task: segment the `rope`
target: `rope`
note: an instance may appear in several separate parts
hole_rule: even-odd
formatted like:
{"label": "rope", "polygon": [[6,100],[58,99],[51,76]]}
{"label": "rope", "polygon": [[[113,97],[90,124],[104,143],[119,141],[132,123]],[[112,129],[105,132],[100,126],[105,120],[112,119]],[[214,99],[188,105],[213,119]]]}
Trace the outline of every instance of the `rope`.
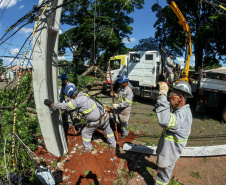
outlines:
{"label": "rope", "polygon": [[16,128],[16,120],[17,116],[16,118],[17,110],[17,96],[19,88],[20,83],[22,79],[21,76],[24,63],[27,53],[28,50],[32,39],[36,30],[41,19],[41,18],[46,10],[48,6],[46,5],[39,18],[36,25],[35,26],[31,36],[30,39],[29,43],[26,49],[22,63],[20,67],[19,72],[18,83],[17,90],[14,101],[14,114],[13,129],[12,146],[12,151],[13,167],[15,172],[17,167],[16,161],[15,154],[15,144]]}

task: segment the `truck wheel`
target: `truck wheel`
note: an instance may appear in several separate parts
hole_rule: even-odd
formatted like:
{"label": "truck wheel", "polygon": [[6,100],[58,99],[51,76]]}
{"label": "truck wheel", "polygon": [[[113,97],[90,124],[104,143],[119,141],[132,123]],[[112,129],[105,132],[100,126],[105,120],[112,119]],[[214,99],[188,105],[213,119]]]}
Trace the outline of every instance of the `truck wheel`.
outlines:
{"label": "truck wheel", "polygon": [[222,122],[225,123],[226,123],[226,106],[224,106],[222,113]]}

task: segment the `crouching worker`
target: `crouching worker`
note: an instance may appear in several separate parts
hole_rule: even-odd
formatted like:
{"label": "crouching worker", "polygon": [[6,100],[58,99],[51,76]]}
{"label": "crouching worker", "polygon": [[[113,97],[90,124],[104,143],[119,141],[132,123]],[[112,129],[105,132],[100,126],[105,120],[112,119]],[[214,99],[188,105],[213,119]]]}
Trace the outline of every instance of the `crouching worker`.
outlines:
{"label": "crouching worker", "polygon": [[[192,122],[192,115],[189,104],[186,103],[187,98],[192,98],[192,94],[190,85],[184,81],[179,81],[173,88],[173,89],[169,96],[169,101],[167,101],[167,97],[168,87],[165,82],[159,82],[159,96],[157,102],[157,107],[156,111],[159,122],[160,125],[163,129],[157,148],[157,161],[158,171],[155,184],[157,185],[168,184],[170,180],[171,175],[176,162],[179,159],[182,152],[187,143],[187,140],[190,134]],[[174,109],[171,114],[170,108]]]}
{"label": "crouching worker", "polygon": [[113,109],[115,109],[115,116],[112,112],[112,116],[116,122],[120,123],[122,126],[122,135],[118,138],[123,138],[127,136],[129,134],[128,127],[128,123],[130,116],[131,108],[133,99],[133,95],[134,96],[132,91],[128,85],[129,79],[126,75],[122,75],[119,82],[117,82],[121,84],[121,87],[118,95],[113,92],[111,92],[111,96],[115,96],[119,100],[119,104],[113,104]]}
{"label": "crouching worker", "polygon": [[115,149],[116,147],[116,143],[114,135],[109,123],[109,115],[105,110],[102,105],[92,99],[87,94],[79,92],[76,87],[70,86],[69,86],[66,91],[67,91],[67,96],[71,98],[72,99],[68,102],[58,103],[52,103],[50,100],[46,99],[44,100],[44,104],[48,106],[52,106],[53,108],[60,109],[65,109],[68,111],[74,111],[78,114],[80,113],[87,123],[85,127],[83,129],[81,135],[82,133],[82,138],[84,146],[84,149],[81,151],[82,153],[91,151],[92,149],[91,139],[94,132],[97,128],[103,129],[105,133],[110,147]]}

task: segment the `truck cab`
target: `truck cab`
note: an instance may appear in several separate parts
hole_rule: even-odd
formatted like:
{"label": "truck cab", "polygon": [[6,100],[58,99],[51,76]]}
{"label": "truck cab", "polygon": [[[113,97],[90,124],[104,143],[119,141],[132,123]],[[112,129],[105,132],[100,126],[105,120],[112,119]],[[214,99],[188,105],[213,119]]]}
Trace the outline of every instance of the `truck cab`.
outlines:
{"label": "truck cab", "polygon": [[129,85],[133,90],[135,95],[141,95],[142,93],[142,89],[151,90],[157,86],[158,79],[162,72],[161,56],[159,52],[154,50],[155,51],[134,51],[124,55],[118,55],[110,58],[111,75],[108,68],[108,71],[107,69],[106,81],[109,86],[110,84],[110,74],[112,77],[112,82],[114,87],[116,87],[119,79],[121,75],[126,75],[129,77],[130,81],[129,80]]}

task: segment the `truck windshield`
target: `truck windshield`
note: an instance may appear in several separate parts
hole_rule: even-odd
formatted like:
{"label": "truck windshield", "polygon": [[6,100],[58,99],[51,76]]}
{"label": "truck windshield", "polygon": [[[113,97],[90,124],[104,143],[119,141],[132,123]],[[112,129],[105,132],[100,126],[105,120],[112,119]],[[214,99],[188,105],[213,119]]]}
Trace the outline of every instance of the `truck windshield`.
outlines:
{"label": "truck windshield", "polygon": [[111,70],[119,69],[120,67],[121,60],[119,59],[115,59],[117,60],[110,60],[110,64]]}

